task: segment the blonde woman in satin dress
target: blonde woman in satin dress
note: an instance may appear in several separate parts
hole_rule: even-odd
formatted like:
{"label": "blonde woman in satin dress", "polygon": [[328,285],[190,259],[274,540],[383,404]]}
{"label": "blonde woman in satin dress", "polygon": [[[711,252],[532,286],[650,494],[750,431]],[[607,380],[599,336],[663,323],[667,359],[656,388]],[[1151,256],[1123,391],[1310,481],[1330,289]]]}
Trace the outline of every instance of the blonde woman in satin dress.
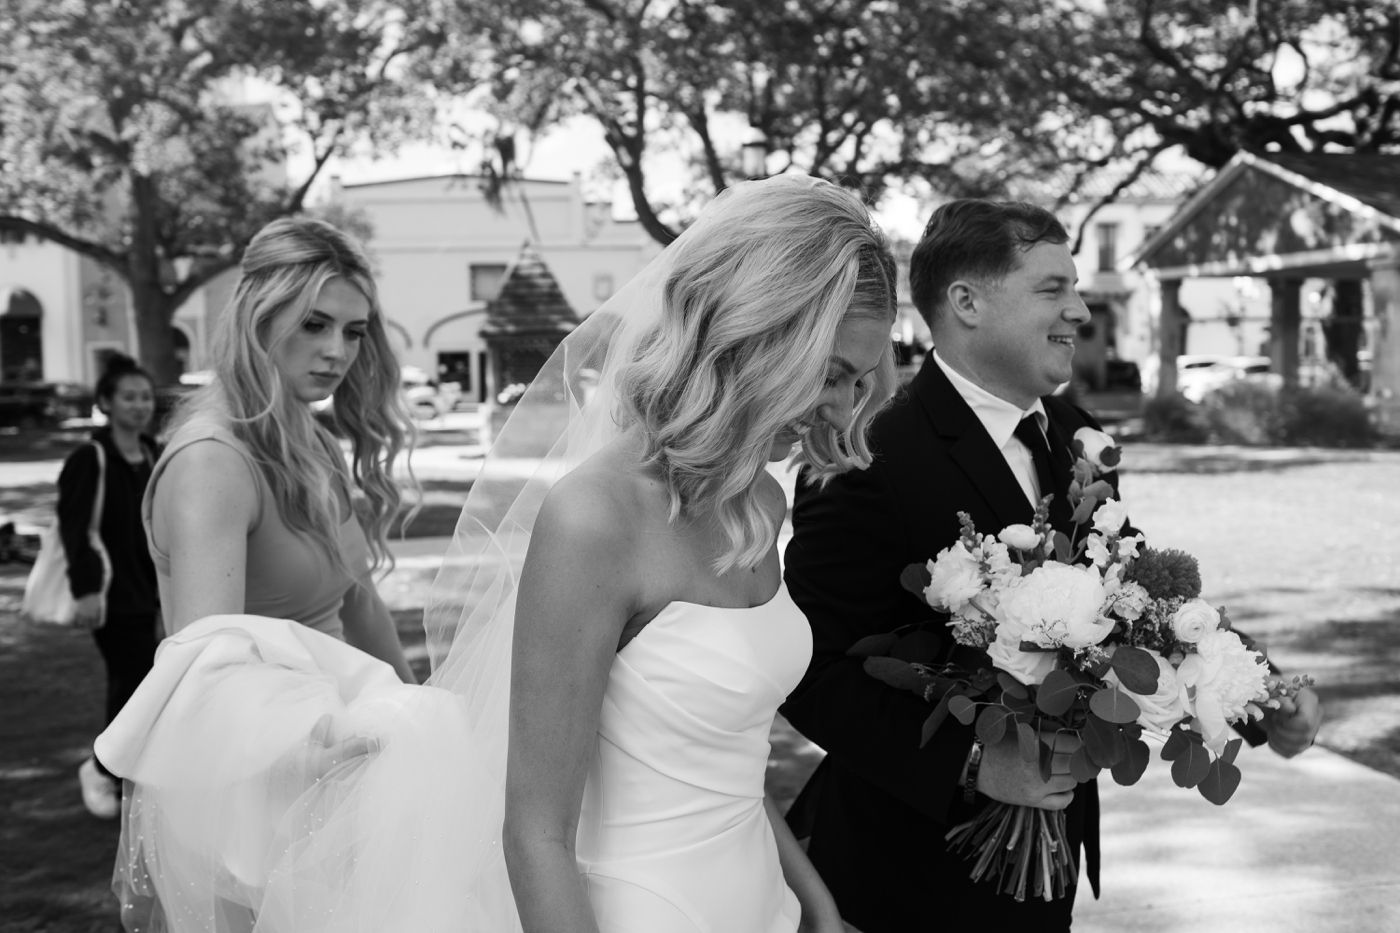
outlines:
{"label": "blonde woman in satin dress", "polygon": [[505,852],[522,924],[526,933],[836,933],[844,928],[833,900],[763,788],[775,709],[803,675],[811,648],[808,625],[782,585],[776,541],[787,507],[781,487],[764,468],[802,443],[801,457],[823,477],[864,464],[864,428],[893,390],[894,262],[858,199],[833,185],[775,178],[745,193],[705,229],[676,245],[669,276],[659,291],[660,319],[617,378],[618,437],[554,485],[538,513],[519,585],[513,661]]}

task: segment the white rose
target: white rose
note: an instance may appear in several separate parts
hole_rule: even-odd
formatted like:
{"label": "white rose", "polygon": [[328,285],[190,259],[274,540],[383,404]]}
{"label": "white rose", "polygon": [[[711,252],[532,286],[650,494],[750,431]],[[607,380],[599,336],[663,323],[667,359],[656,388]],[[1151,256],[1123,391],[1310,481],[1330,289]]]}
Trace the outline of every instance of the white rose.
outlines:
{"label": "white rose", "polygon": [[1075,432],[1074,439],[1083,445],[1083,457],[1087,460],[1100,472],[1110,471],[1116,468],[1120,462],[1121,450],[1107,433],[1083,426]]}
{"label": "white rose", "polygon": [[930,605],[952,613],[958,612],[972,599],[982,592],[984,583],[978,558],[969,552],[963,542],[959,541],[939,554],[937,559],[928,563],[932,583],[924,591],[925,599]]}
{"label": "white rose", "polygon": [[1054,652],[1024,651],[1020,649],[1021,637],[1012,627],[998,625],[997,638],[986,649],[995,667],[1006,672],[1023,684],[1040,684],[1056,665]]}
{"label": "white rose", "polygon": [[1121,532],[1128,516],[1127,504],[1110,498],[1104,501],[1098,505],[1093,515],[1094,529],[1107,536],[1116,536]]}
{"label": "white rose", "polygon": [[1172,727],[1191,714],[1185,697],[1177,682],[1176,672],[1168,661],[1157,652],[1144,648],[1156,661],[1159,669],[1157,691],[1151,696],[1144,696],[1126,688],[1111,669],[1105,675],[1106,682],[1117,687],[1135,700],[1141,711],[1137,721],[1144,729],[1166,736]]}
{"label": "white rose", "polygon": [[1228,724],[1259,714],[1258,702],[1266,695],[1267,666],[1259,652],[1248,650],[1235,632],[1215,631],[1202,643],[1208,650],[1187,655],[1175,672],[1180,696],[1190,710],[1207,746],[1219,756],[1229,740]]}
{"label": "white rose", "polygon": [[1171,623],[1174,635],[1181,642],[1187,644],[1198,644],[1218,630],[1220,622],[1219,613],[1204,600],[1197,598],[1183,604],[1172,616]]}
{"label": "white rose", "polygon": [[1041,539],[1031,526],[1023,524],[1013,524],[1007,526],[1000,531],[998,535],[999,540],[1008,546],[1023,550],[1032,550],[1039,544]]}
{"label": "white rose", "polygon": [[1000,616],[1024,632],[1025,639],[1047,648],[1060,647],[1081,648],[1100,643],[1113,627],[1114,621],[1101,617],[1100,610],[1106,598],[1104,583],[1096,571],[1055,562],[1042,565],[1027,576],[1021,578],[1002,595],[999,610]]}

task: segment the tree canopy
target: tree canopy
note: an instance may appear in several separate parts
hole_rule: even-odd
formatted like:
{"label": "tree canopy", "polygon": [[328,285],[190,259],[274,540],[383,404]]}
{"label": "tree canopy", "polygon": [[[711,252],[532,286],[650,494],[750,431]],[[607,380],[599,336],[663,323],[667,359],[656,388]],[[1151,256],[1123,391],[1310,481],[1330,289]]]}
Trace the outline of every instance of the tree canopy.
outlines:
{"label": "tree canopy", "polygon": [[[0,0],[0,228],[36,234],[91,258],[121,275],[133,293],[141,358],[160,381],[174,381],[175,363],[170,323],[175,311],[196,289],[238,262],[249,237],[270,219],[302,211],[308,190],[327,160],[354,147],[387,147],[431,119],[431,102],[404,77],[416,58],[430,53],[440,41],[425,12],[399,1],[356,0]],[[309,172],[292,182],[287,177],[289,129],[303,148]],[[239,88],[252,83],[274,102],[256,105],[239,103]]]}
{"label": "tree canopy", "polygon": [[920,180],[939,195],[1028,193],[1049,200],[1071,196],[1095,171],[1112,170],[1125,188],[1163,152],[1176,147],[1202,164],[1216,168],[1241,149],[1392,151],[1400,145],[1400,11],[1391,0],[946,0],[457,0],[454,31],[486,40],[465,53],[449,51],[438,75],[445,84],[488,82],[506,126],[539,130],[571,115],[586,114],[601,127],[647,231],[661,242],[669,241],[686,212],[659,202],[648,182],[648,157],[664,145],[679,146],[690,158],[696,202],[742,177],[736,143],[719,141],[714,127],[736,117],[763,132],[776,153],[774,171],[794,168],[847,183],[875,201],[889,186]]}

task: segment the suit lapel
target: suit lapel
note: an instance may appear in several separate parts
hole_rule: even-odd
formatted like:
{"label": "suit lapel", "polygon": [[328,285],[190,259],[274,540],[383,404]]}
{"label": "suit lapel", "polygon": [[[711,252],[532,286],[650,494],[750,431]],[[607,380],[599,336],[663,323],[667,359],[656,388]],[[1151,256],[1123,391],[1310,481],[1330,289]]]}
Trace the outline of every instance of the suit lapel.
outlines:
{"label": "suit lapel", "polygon": [[982,533],[994,534],[1006,525],[1031,522],[1033,510],[1003,454],[995,445],[979,419],[929,354],[909,389],[930,420],[936,433],[947,441],[949,455],[981,493],[1001,524],[997,529],[978,529]]}

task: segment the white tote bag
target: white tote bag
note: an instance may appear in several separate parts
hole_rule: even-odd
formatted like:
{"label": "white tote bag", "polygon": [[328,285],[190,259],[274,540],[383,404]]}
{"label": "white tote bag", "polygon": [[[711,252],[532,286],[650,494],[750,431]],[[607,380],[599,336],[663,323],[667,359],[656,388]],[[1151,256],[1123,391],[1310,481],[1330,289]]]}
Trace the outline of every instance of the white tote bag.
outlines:
{"label": "white tote bag", "polygon": [[[36,622],[66,625],[73,624],[76,602],[70,590],[67,557],[60,538],[58,517],[41,531],[39,553],[27,578],[21,612],[22,616]],[[105,495],[105,452],[100,443],[93,442],[99,468],[96,495],[88,530],[89,542],[104,564],[102,591],[104,599],[112,578],[111,561],[99,534]],[[105,622],[105,604],[104,617],[97,627]]]}

